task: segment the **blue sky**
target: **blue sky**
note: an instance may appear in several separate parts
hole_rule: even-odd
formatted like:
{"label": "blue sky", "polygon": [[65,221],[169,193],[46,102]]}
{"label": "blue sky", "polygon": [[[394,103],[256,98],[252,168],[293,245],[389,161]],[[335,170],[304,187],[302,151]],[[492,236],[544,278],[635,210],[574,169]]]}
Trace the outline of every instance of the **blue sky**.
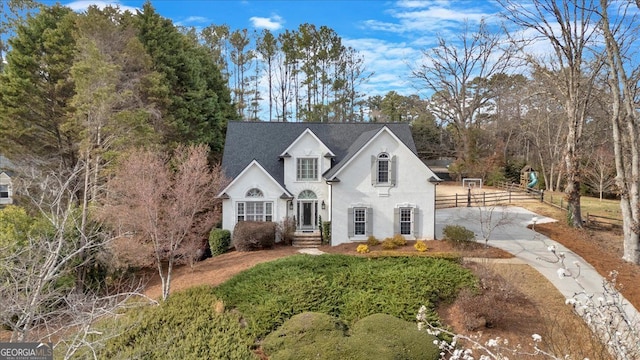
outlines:
{"label": "blue sky", "polygon": [[[175,24],[200,28],[213,24],[227,24],[233,29],[259,30],[267,28],[276,34],[287,29],[297,29],[300,24],[309,23],[318,26],[325,25],[336,31],[346,45],[352,47],[365,57],[367,71],[375,73],[361,90],[368,95],[383,95],[391,89],[406,95],[416,93],[410,78],[410,64],[416,64],[421,58],[422,51],[434,45],[437,36],[450,37],[459,31],[467,20],[472,27],[483,18],[497,23],[498,6],[493,0],[471,1],[428,0],[424,1],[410,0],[387,1],[383,0],[269,1],[264,0],[238,1],[229,0],[197,1],[156,0],[151,3],[162,16],[172,19]],[[61,1],[62,4],[81,12],[92,4],[100,6],[108,4],[117,5],[124,9],[134,10],[142,7],[144,0],[87,1]],[[42,1],[46,4],[52,4],[56,1]]]}

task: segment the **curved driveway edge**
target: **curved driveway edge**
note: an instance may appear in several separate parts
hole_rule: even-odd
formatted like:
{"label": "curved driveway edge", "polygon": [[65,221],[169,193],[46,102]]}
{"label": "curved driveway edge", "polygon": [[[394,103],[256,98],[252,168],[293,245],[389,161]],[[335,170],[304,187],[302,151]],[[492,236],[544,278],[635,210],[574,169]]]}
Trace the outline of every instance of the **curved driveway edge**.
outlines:
{"label": "curved driveway edge", "polygon": [[[582,258],[559,243],[526,227],[534,223],[556,222],[556,220],[542,216],[520,207],[506,206],[492,207],[449,208],[436,210],[436,236],[439,240],[443,237],[442,230],[446,225],[461,225],[475,233],[477,241],[483,241],[485,235],[490,234],[488,244],[509,252],[525,263],[533,267],[549,280],[560,292],[566,299],[573,298],[577,294],[585,293],[592,294],[597,298],[603,294],[603,277],[589,264]],[[561,278],[558,273],[560,266],[553,255],[547,248],[555,245],[557,253],[564,253],[566,257],[565,262],[566,267],[573,275],[580,271],[580,276],[575,280],[568,277]],[[626,299],[622,298],[627,314],[634,322],[636,328],[640,328],[640,313]]]}

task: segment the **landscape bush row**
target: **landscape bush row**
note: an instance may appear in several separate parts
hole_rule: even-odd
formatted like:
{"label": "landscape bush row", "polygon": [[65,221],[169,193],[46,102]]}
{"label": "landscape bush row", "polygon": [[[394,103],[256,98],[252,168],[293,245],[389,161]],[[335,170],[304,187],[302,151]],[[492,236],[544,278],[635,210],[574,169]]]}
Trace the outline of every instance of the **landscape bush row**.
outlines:
{"label": "landscape bush row", "polygon": [[363,258],[340,255],[327,255],[319,256],[298,255],[258,265],[238,275],[216,288],[200,287],[174,294],[168,301],[159,306],[128,314],[117,322],[123,334],[110,340],[100,358],[210,358],[243,359],[250,358],[252,347],[295,315],[307,312],[315,312],[329,315],[350,327],[362,319],[374,314],[387,314],[406,321],[414,322],[416,311],[422,304],[429,304],[429,319],[436,322],[435,306],[440,302],[453,300],[461,289],[476,286],[476,280],[470,271],[449,260],[419,257]]}

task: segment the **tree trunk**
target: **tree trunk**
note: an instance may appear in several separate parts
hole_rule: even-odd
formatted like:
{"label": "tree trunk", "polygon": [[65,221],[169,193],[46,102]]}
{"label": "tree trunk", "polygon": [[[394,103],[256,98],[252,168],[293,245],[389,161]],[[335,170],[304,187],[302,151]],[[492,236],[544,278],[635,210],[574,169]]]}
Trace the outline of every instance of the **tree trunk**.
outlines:
{"label": "tree trunk", "polygon": [[[637,126],[638,115],[635,109],[634,98],[634,93],[631,88],[632,81],[627,77],[618,43],[610,29],[607,8],[608,4],[606,0],[600,0],[602,11],[602,26],[607,52],[606,60],[609,66],[611,90],[613,99],[611,120],[616,170],[616,183],[621,193],[621,199],[620,203],[623,222],[623,260],[637,264],[640,263],[640,174],[640,150],[637,143],[639,130]],[[626,124],[627,138],[625,139],[622,133],[625,129]],[[640,1],[637,5],[640,9]]]}

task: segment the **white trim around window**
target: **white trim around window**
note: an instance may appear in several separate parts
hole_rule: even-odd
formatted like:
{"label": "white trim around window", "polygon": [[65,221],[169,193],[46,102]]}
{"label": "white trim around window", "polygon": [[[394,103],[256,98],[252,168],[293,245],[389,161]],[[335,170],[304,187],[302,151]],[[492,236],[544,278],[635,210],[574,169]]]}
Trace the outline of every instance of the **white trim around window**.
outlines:
{"label": "white trim around window", "polygon": [[353,238],[363,238],[372,235],[373,225],[373,210],[371,207],[361,206],[356,206],[348,208],[347,224],[348,232],[348,237]]}
{"label": "white trim around window", "polygon": [[371,155],[371,183],[373,186],[392,187],[396,185],[396,173],[397,161],[395,155],[391,155],[385,152],[383,152],[377,155]]}
{"label": "white trim around window", "polygon": [[236,203],[236,221],[273,221],[273,201],[242,201]]}
{"label": "white trim around window", "polygon": [[319,161],[317,157],[300,157],[296,159],[296,181],[318,181],[319,177]]}
{"label": "white trim around window", "polygon": [[418,238],[418,222],[419,210],[415,205],[401,204],[394,208],[394,234],[400,234],[407,237],[411,237]]}

